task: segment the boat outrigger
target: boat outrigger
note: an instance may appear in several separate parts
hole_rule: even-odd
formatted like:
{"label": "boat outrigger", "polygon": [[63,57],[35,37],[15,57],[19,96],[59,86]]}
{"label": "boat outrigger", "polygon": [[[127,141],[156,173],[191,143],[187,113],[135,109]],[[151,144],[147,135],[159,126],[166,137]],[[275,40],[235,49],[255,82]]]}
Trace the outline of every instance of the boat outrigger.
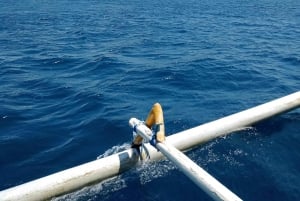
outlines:
{"label": "boat outrigger", "polygon": [[14,201],[21,200],[28,201],[43,200],[47,199],[74,191],[88,185],[99,182],[117,175],[137,165],[139,161],[147,157],[151,160],[156,160],[161,159],[164,155],[169,159],[191,179],[215,200],[242,200],[201,168],[181,152],[195,147],[221,136],[237,131],[266,119],[289,111],[300,107],[300,91],[266,103],[222,118],[172,135],[165,137],[164,132],[164,126],[162,110],[159,104],[155,104],[150,112],[146,121],[142,122],[134,118],[130,120],[130,124],[137,135],[132,144],[130,149],[87,163],[32,181],[15,187],[0,191],[0,200],[7,201]]}

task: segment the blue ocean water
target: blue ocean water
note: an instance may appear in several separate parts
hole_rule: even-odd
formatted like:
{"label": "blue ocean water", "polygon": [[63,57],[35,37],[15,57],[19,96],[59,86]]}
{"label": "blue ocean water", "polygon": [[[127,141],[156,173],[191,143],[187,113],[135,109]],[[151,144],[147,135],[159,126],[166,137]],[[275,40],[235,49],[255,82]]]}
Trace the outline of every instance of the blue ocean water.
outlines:
{"label": "blue ocean water", "polygon": [[[175,133],[228,115],[300,90],[300,0],[256,0],[252,1],[236,0],[185,0],[156,0],[148,1],[97,0],[54,1],[18,0],[13,1],[0,1],[0,186],[1,190],[68,168],[93,160],[102,155],[112,153],[129,146],[132,136],[128,121],[130,117],[145,118],[153,103],[159,102],[163,105],[167,135]],[[215,140],[187,153],[190,157],[244,200],[254,200],[294,201],[300,198],[300,110],[298,109],[260,123],[249,129],[228,137]],[[163,200],[181,201],[210,200],[208,196],[200,190],[167,160],[143,165],[110,180],[53,200],[142,200],[146,201]]]}

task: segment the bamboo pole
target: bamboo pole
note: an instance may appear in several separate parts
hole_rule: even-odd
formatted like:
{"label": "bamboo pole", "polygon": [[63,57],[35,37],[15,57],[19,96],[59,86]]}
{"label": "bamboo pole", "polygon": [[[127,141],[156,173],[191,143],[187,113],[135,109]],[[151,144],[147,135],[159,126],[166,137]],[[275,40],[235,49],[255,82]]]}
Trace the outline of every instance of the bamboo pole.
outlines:
{"label": "bamboo pole", "polygon": [[[72,168],[29,182],[24,184],[1,191],[0,192],[0,201],[16,201],[21,200],[28,201],[43,200],[70,192],[96,182],[115,176],[132,167],[137,163],[139,156],[133,148],[125,151]],[[253,124],[268,118],[282,113],[287,112],[300,106],[300,91],[289,95],[261,105],[220,119],[188,130],[183,131],[167,137],[167,141],[178,149],[183,151],[194,147],[213,139],[227,134],[234,131]],[[161,153],[157,152],[157,150],[150,145],[146,145],[152,160],[162,157]]]}

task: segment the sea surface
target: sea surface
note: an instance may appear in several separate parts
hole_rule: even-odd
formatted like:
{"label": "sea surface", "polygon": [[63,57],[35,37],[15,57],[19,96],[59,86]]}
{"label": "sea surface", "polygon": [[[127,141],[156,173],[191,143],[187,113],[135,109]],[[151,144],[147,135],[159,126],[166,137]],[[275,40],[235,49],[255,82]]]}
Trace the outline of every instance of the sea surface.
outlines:
{"label": "sea surface", "polygon": [[[130,117],[145,119],[153,104],[158,101],[163,107],[167,135],[200,125],[300,90],[300,0],[142,0],[13,0],[0,0],[0,191],[128,148],[132,139],[132,131],[128,124]],[[192,159],[245,201],[295,201],[300,199],[300,108],[265,121],[230,136],[214,140],[186,153]],[[142,164],[119,176],[64,196],[52,199],[58,201],[72,200],[131,201],[194,201],[211,200],[202,190],[197,187],[170,162],[164,161]]]}

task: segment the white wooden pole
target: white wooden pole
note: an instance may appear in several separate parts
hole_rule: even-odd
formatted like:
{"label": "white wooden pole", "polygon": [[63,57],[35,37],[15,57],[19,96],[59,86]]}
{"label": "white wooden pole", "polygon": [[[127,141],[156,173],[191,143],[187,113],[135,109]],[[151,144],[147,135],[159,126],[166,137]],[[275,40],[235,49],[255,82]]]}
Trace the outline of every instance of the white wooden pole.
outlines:
{"label": "white wooden pole", "polygon": [[[117,175],[129,168],[135,166],[139,158],[134,149],[130,149],[105,158],[96,160],[82,165],[59,172],[30,182],[1,191],[0,192],[0,201],[15,201],[22,200],[27,201],[44,200],[73,191],[95,182],[98,182]],[[300,91],[289,95],[261,105],[220,119],[167,137],[167,141],[178,149],[181,150],[187,150],[204,143],[217,137],[222,136],[234,131],[253,124],[264,119],[292,110],[300,106]],[[161,153],[150,145],[146,145],[150,155],[151,159],[155,160],[162,157]]]}
{"label": "white wooden pole", "polygon": [[[222,184],[212,176],[190,159],[184,154],[166,141],[161,143],[159,141],[156,145],[157,149],[165,156],[170,160],[188,177],[197,185],[216,201],[241,201],[241,199]],[[129,123],[134,129],[138,135],[142,136],[146,141],[150,141],[152,137],[152,131],[142,122],[135,118],[131,118]]]}

